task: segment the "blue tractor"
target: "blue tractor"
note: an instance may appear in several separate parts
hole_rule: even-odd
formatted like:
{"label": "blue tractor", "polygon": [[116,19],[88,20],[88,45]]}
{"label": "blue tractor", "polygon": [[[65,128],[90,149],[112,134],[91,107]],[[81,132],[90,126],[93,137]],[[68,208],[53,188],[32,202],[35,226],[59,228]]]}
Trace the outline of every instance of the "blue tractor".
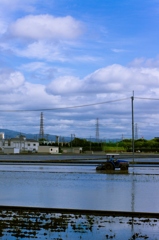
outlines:
{"label": "blue tractor", "polygon": [[122,171],[127,171],[129,166],[129,162],[127,161],[117,159],[117,156],[120,154],[106,154],[107,158],[107,161],[104,163],[97,166],[96,169],[97,170],[102,171],[100,170],[111,171],[117,169],[124,170]]}

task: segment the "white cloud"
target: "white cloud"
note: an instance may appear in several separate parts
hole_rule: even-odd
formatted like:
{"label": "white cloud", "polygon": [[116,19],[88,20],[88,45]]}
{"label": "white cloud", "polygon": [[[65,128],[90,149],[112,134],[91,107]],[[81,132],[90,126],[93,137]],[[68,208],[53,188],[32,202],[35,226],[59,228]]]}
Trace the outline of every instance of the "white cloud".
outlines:
{"label": "white cloud", "polygon": [[46,14],[48,15],[31,15],[21,18],[17,20],[13,23],[9,25],[7,30],[7,25],[5,26],[1,20],[0,23],[0,31],[3,35],[0,44],[1,48],[5,51],[11,51],[15,55],[19,57],[31,58],[39,60],[54,61],[61,61],[59,62],[71,61],[71,59],[79,59],[72,55],[72,58],[69,57],[71,47],[77,47],[77,37],[82,34],[83,28],[83,24],[70,16],[62,17],[56,17]]}
{"label": "white cloud", "polygon": [[24,82],[24,77],[21,73],[16,71],[17,72],[13,72],[1,71],[0,74],[0,92],[3,93],[14,92],[18,92],[19,88],[21,88],[23,86]]}
{"label": "white cloud", "polygon": [[48,68],[44,62],[30,62],[27,64],[23,64],[21,67],[22,69],[26,71],[26,70],[30,72],[33,72],[40,69],[48,69]]}
{"label": "white cloud", "polygon": [[51,63],[49,63],[49,64],[42,61],[39,61],[35,62],[31,62],[20,65],[18,69],[24,73],[27,73],[27,79],[32,80],[32,82],[35,82],[36,80],[39,82],[41,82],[42,79],[42,82],[46,83],[50,82],[49,83],[55,78],[56,75],[56,79],[58,76],[62,77],[60,76],[72,75],[73,70],[69,69],[71,68],[63,67],[64,68],[56,66],[55,66]]}
{"label": "white cloud", "polygon": [[78,90],[81,89],[82,82],[79,79],[72,76],[63,76],[65,77],[60,77],[51,82],[46,88],[46,91],[50,94],[60,95],[65,94],[75,94],[80,91]]}
{"label": "white cloud", "polygon": [[159,91],[159,69],[138,68],[126,67],[119,65],[114,64],[110,66],[100,69],[94,72],[83,79],[74,78],[70,76],[58,78],[53,80],[46,88],[47,92],[54,94],[69,94],[69,93],[73,94],[82,93],[87,95],[90,94],[104,94],[104,93],[108,94],[115,93],[117,97],[120,93],[131,96],[130,95],[134,89],[139,94],[149,95],[151,95],[151,89],[153,89],[153,95],[155,90],[156,96]]}
{"label": "white cloud", "polygon": [[148,59],[143,57],[139,58],[135,58],[132,62],[129,63],[129,67],[130,66],[138,68],[142,67],[151,68],[159,68],[159,56],[155,57],[157,58],[150,58]]}
{"label": "white cloud", "polygon": [[31,12],[35,10],[35,8],[33,6],[34,3],[38,1],[36,0],[22,0],[24,1],[18,0],[11,0],[13,1],[7,0],[0,0],[1,9],[0,13],[1,12],[3,15],[5,10],[5,15],[8,12],[16,11],[18,10],[22,10],[26,12]]}
{"label": "white cloud", "polygon": [[[46,86],[44,84],[35,84],[26,82],[23,75],[19,72],[1,72],[0,76],[1,80],[0,85],[1,93],[1,109],[44,109],[57,108],[71,106],[79,106],[94,103],[107,102],[123,98],[130,98],[124,102],[118,102],[87,107],[85,108],[63,109],[45,114],[47,115],[48,128],[51,129],[52,127],[49,122],[52,119],[55,123],[56,121],[59,128],[57,132],[62,131],[61,135],[65,135],[73,128],[78,137],[81,134],[86,135],[90,132],[92,127],[95,128],[95,120],[98,116],[100,119],[101,128],[109,128],[117,134],[132,132],[130,128],[131,116],[131,105],[130,103],[133,89],[135,92],[135,97],[151,97],[153,98],[159,95],[159,70],[150,68],[140,68],[124,67],[120,65],[111,65],[107,67],[99,69],[91,74],[82,79],[72,76],[62,76],[55,79]],[[156,106],[159,102],[147,102],[135,100],[135,113],[137,113],[136,120],[143,126],[142,121],[146,125],[146,119],[154,118],[153,122],[158,122],[155,119]],[[43,64],[37,62],[30,64],[31,71],[35,71],[44,67]],[[86,132],[81,133],[81,129],[87,129]],[[28,111],[28,116],[32,116],[32,113]],[[71,128],[71,122],[73,123]]]}
{"label": "white cloud", "polygon": [[23,88],[21,88],[21,92],[19,93],[19,97],[21,97],[21,109],[37,109],[48,108],[46,107],[52,104],[56,104],[60,101],[61,97],[59,96],[51,96],[47,94],[45,90],[45,86],[41,84],[34,84],[27,82],[25,82],[25,84]]}
{"label": "white cloud", "polygon": [[96,62],[101,60],[103,58],[94,56],[86,55],[81,55],[83,56],[78,56],[74,57],[75,61],[86,62]]}
{"label": "white cloud", "polygon": [[[105,102],[122,98],[131,98],[133,89],[136,96],[148,98],[158,98],[159,94],[159,57],[146,59],[146,56],[153,55],[157,50],[156,33],[157,25],[152,28],[148,27],[152,34],[148,36],[144,35],[144,30],[141,25],[135,25],[137,30],[129,31],[130,25],[134,24],[131,19],[125,26],[124,30],[120,28],[121,24],[111,24],[112,14],[116,15],[116,9],[109,13],[101,11],[96,11],[97,16],[94,15],[93,6],[89,8],[86,15],[83,11],[83,5],[77,4],[71,6],[67,1],[48,0],[44,1],[40,0],[0,0],[0,51],[1,57],[0,62],[2,67],[9,70],[0,70],[0,95],[1,99],[0,104],[1,109],[23,109],[56,108],[71,106],[75,106],[101,102]],[[69,133],[76,130],[81,134],[83,124],[86,130],[91,125],[94,132],[95,124],[95,119],[99,116],[101,125],[106,126],[112,124],[115,132],[131,131],[131,123],[131,105],[129,99],[125,103],[117,102],[110,104],[91,106],[86,108],[70,109],[48,112],[47,115],[56,122],[58,127],[56,127],[57,135],[60,128],[65,125]],[[141,117],[135,116],[138,122],[142,116],[142,122],[148,121],[157,122],[156,112],[158,101],[154,103],[141,101],[135,100],[135,111]],[[137,58],[126,67],[122,65],[129,61],[135,57]],[[139,29],[143,29],[143,35],[135,35]],[[98,4],[99,10],[102,9],[103,4]],[[32,112],[28,112],[28,116],[32,117]],[[98,67],[107,65],[108,66],[98,69]],[[148,19],[146,14],[142,19]],[[22,121],[21,123],[22,127],[26,121]],[[149,5],[144,6],[148,10]],[[119,131],[119,127],[124,129]],[[86,135],[85,130],[82,135]],[[112,64],[116,62],[120,64]]]}
{"label": "white cloud", "polygon": [[19,109],[21,110],[47,108],[45,107],[49,104],[58,104],[61,98],[60,96],[51,96],[46,93],[45,89],[45,85],[41,84],[35,84],[27,82],[24,77],[20,72],[13,72],[9,71],[5,70],[7,71],[1,71],[0,74],[0,91],[1,101],[0,106],[1,104],[1,110],[3,109],[7,110],[8,108],[9,110],[14,109],[14,110]]}
{"label": "white cloud", "polygon": [[122,49],[117,49],[116,48],[112,49],[113,52],[118,53],[126,52],[126,50]]}
{"label": "white cloud", "polygon": [[[79,105],[92,102],[92,103],[101,101],[99,100],[105,101],[125,96],[126,97],[130,97],[134,89],[136,96],[146,97],[153,97],[159,95],[159,69],[145,68],[140,68],[124,67],[120,65],[112,65],[107,67],[99,69],[91,74],[82,79],[72,76],[62,76],[50,81],[49,85],[41,84],[33,84],[26,82],[26,81],[22,73],[17,71],[0,71],[0,86],[1,94],[10,93],[26,95],[26,100],[29,95],[29,98],[35,96],[36,99],[41,98],[42,94],[44,96],[43,100],[47,106],[50,104],[50,99],[58,99],[58,106],[61,104],[65,104],[67,107],[67,100],[69,105],[73,99],[73,105]],[[46,72],[48,67],[39,62],[23,66],[23,69],[29,67],[31,71],[37,71],[42,69]]]}
{"label": "white cloud", "polygon": [[23,64],[18,68],[22,71],[26,73],[30,76],[26,77],[29,79],[31,78],[33,83],[35,79],[35,81],[41,82],[41,80],[46,81],[44,82],[49,81],[49,83],[52,78],[53,80],[54,75],[57,74],[58,71],[59,70],[51,65],[48,65],[43,62],[31,62],[27,64]]}
{"label": "white cloud", "polygon": [[[3,49],[7,50],[11,49],[12,52],[16,55],[22,57],[30,58],[34,59],[47,61],[52,62],[50,61],[69,62],[89,62],[87,63],[93,62],[97,62],[101,60],[101,58],[87,55],[73,55],[71,51],[71,48],[70,43],[57,41],[48,42],[44,40],[40,40],[29,44],[25,47],[22,48],[12,47],[8,44],[2,43],[0,45]],[[75,43],[71,42],[72,46],[73,45]]]}
{"label": "white cloud", "polygon": [[23,49],[13,48],[14,53],[19,56],[30,58],[33,58],[41,60],[54,61],[59,60],[57,61],[62,61],[62,62],[67,60],[67,59],[62,52],[62,49],[60,49],[60,45],[59,45],[55,43],[47,43],[44,41],[38,41],[28,45],[27,47]]}
{"label": "white cloud", "polygon": [[4,34],[5,33],[7,29],[7,25],[5,21],[4,20],[0,18],[0,34]]}
{"label": "white cloud", "polygon": [[64,39],[71,39],[75,38],[81,34],[82,30],[82,25],[81,23],[70,16],[62,17],[56,17],[46,14],[48,15],[31,15],[18,19],[16,22],[12,23],[10,27],[9,26],[9,31],[12,36],[20,38],[31,39],[35,41],[46,39],[44,40],[50,39],[48,40],[55,39],[59,39],[57,40]]}

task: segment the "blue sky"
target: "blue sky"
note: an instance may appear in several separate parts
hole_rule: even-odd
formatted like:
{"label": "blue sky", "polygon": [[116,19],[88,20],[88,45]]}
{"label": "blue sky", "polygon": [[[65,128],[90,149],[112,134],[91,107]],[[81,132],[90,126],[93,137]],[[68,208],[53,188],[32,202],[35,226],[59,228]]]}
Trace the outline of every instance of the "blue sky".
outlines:
{"label": "blue sky", "polygon": [[143,137],[148,139],[159,136],[158,124],[159,74],[159,32],[158,28],[159,22],[159,0],[113,0],[93,0],[44,0],[0,0],[0,96],[1,100],[0,105],[1,116],[0,121],[0,127],[27,133],[39,133],[40,115],[42,110],[44,114],[44,130],[46,134],[53,134],[63,136],[74,134],[78,137],[96,137],[96,123],[98,117],[99,125],[99,136],[101,140],[115,138],[131,138],[131,97],[134,90],[134,119],[138,137]]}

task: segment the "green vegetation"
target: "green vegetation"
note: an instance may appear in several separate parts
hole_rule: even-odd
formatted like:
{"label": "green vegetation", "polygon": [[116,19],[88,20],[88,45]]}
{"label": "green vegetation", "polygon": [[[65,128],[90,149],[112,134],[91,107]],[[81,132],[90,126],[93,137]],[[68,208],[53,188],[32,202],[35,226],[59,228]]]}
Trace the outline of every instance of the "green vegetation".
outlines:
{"label": "green vegetation", "polygon": [[[70,148],[71,147],[82,147],[83,151],[83,152],[88,151],[95,151],[114,152],[131,152],[132,150],[132,140],[130,139],[126,139],[116,142],[110,142],[112,141],[106,142],[93,142],[85,139],[75,138],[70,142],[68,143],[51,143],[46,141],[48,140],[44,139],[40,139],[39,142],[40,145],[49,145],[53,146],[66,147]],[[141,139],[139,139],[134,141],[134,151],[137,152],[158,152],[159,150],[159,138],[155,138],[151,140]]]}
{"label": "green vegetation", "polygon": [[[131,152],[132,150],[132,140],[130,139],[126,139],[116,142],[93,142],[83,139],[76,138],[70,143],[73,146],[83,147],[83,151],[96,151],[115,152]],[[155,138],[151,140],[141,139],[139,139],[134,141],[134,151],[137,152],[137,151],[144,152],[158,152],[159,150],[159,138]]]}
{"label": "green vegetation", "polygon": [[[112,146],[107,146],[106,143],[103,147],[103,151],[107,152],[111,152],[109,153],[114,152],[125,152],[125,148],[124,147]],[[116,144],[115,143],[115,145],[116,145]]]}
{"label": "green vegetation", "polygon": [[[157,138],[155,138],[151,140],[141,139],[139,139],[134,141],[134,151],[137,152],[158,152],[159,150],[159,139]],[[109,152],[107,151],[114,152],[131,152],[132,150],[132,140],[130,139],[124,139],[124,140],[114,143],[105,143],[104,150],[104,151]]]}
{"label": "green vegetation", "polygon": [[83,151],[83,152],[88,151],[102,151],[103,149],[103,143],[92,142],[85,139],[75,138],[74,139],[74,140],[70,142],[70,145],[74,147],[82,147]]}

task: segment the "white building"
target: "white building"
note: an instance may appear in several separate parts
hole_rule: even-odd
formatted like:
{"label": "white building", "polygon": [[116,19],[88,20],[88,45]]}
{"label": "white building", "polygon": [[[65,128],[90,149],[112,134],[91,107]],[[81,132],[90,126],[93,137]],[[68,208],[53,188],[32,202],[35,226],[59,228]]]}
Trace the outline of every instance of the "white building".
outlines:
{"label": "white building", "polygon": [[20,152],[26,151],[33,152],[33,151],[36,152],[38,151],[39,142],[33,139],[26,139],[26,137],[24,136],[18,136],[20,137],[13,138],[12,137],[9,141],[10,146],[15,148],[19,148],[20,150]]}
{"label": "white building", "polygon": [[1,150],[4,145],[4,133],[2,132],[0,132],[0,148]]}
{"label": "white building", "polygon": [[26,137],[22,135],[16,137],[15,138],[7,139],[0,140],[0,146],[2,149],[2,151],[5,147],[7,150],[7,147],[12,148],[19,149],[19,152],[37,152],[38,150],[39,142],[33,139],[26,139]]}

